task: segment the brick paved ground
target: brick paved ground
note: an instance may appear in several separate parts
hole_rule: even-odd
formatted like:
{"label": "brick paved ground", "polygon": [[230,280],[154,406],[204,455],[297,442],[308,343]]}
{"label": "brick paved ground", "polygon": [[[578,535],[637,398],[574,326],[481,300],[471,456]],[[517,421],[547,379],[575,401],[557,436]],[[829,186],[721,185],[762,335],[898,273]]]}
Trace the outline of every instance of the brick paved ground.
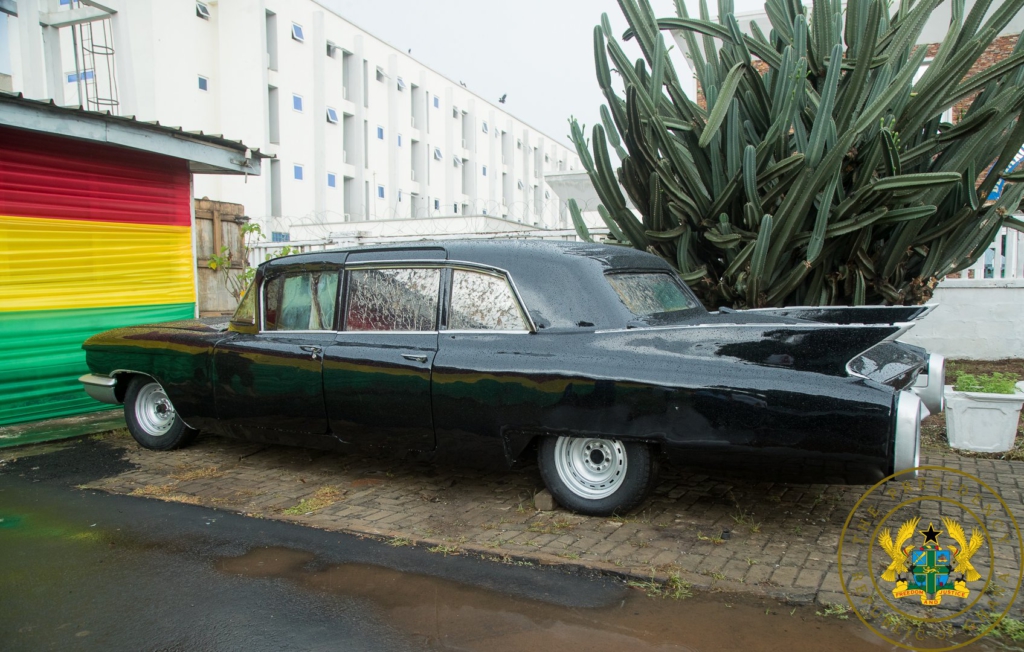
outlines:
{"label": "brick paved ground", "polygon": [[[844,520],[866,487],[756,483],[665,467],[653,496],[636,512],[621,518],[580,517],[561,510],[537,512],[532,497],[544,487],[536,468],[498,473],[403,461],[254,444],[207,436],[185,450],[164,453],[142,450],[122,429],[99,437],[122,450],[134,469],[87,485],[104,491],[192,503],[321,528],[391,539],[393,544],[425,546],[441,554],[474,554],[512,563],[568,564],[650,579],[676,573],[697,587],[781,595],[796,601],[843,602],[836,560],[837,543]],[[1020,522],[1024,522],[1024,462],[964,458],[937,449],[921,462],[971,471],[999,489]]]}

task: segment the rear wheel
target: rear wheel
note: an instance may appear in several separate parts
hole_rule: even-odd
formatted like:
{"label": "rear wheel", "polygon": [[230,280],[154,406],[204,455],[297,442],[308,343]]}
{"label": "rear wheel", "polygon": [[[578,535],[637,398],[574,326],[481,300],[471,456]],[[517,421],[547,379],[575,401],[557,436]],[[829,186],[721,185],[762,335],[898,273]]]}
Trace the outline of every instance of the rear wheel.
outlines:
{"label": "rear wheel", "polygon": [[538,462],[543,479],[554,498],[563,506],[572,511],[588,515],[603,516],[630,511],[639,505],[651,490],[656,479],[656,463],[649,444],[608,439],[558,436],[545,438],[538,449]]}
{"label": "rear wheel", "polygon": [[124,404],[125,418],[129,432],[138,443],[145,448],[153,450],[170,450],[186,446],[194,441],[198,431],[188,427],[177,414],[161,385],[150,377],[136,376],[130,382],[126,392]]}

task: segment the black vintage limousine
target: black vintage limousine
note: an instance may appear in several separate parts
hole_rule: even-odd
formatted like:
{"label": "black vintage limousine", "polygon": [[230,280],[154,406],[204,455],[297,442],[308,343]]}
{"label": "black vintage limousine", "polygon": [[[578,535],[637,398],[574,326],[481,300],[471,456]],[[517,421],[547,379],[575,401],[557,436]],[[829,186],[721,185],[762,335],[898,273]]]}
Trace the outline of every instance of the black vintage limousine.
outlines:
{"label": "black vintage limousine", "polygon": [[624,512],[637,506],[655,483],[658,453],[695,454],[810,461],[832,467],[835,481],[870,482],[917,467],[922,400],[934,412],[942,408],[943,359],[894,340],[930,308],[926,307],[800,308],[708,312],[669,266],[658,257],[628,248],[582,243],[531,241],[454,241],[307,253],[263,263],[231,321],[191,320],[118,329],[94,336],[84,344],[91,373],[80,380],[96,399],[124,405],[130,432],[142,446],[163,451],[188,444],[198,431],[313,447],[370,447],[460,457],[494,454],[509,464],[535,454],[546,486],[564,507],[586,514]]}

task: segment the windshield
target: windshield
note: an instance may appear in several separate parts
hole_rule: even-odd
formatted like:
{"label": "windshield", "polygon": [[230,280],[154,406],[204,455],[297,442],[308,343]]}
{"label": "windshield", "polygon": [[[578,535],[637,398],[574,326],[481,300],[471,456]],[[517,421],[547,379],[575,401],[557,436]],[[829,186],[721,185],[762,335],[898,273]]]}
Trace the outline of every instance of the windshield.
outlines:
{"label": "windshield", "polygon": [[619,273],[606,276],[609,282],[627,308],[636,316],[643,317],[698,308],[699,304],[686,292],[671,274],[659,272],[646,272],[642,273]]}

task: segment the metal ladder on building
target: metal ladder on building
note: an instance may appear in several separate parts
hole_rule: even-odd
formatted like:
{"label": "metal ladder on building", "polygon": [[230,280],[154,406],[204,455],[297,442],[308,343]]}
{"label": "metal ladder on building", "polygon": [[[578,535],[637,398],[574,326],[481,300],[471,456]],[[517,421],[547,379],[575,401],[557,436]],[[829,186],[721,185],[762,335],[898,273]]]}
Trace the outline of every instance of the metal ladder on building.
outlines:
{"label": "metal ladder on building", "polygon": [[[76,69],[79,51],[81,55],[81,69],[77,71],[80,93],[80,103],[87,109],[97,111],[108,111],[114,114],[119,114],[119,104],[112,38],[109,28],[109,20],[101,20],[102,32],[102,42],[97,42],[94,32],[94,22],[85,23],[71,27],[76,49]],[[100,72],[106,72],[106,91],[101,95],[99,80]],[[98,69],[97,64],[103,69]]]}

